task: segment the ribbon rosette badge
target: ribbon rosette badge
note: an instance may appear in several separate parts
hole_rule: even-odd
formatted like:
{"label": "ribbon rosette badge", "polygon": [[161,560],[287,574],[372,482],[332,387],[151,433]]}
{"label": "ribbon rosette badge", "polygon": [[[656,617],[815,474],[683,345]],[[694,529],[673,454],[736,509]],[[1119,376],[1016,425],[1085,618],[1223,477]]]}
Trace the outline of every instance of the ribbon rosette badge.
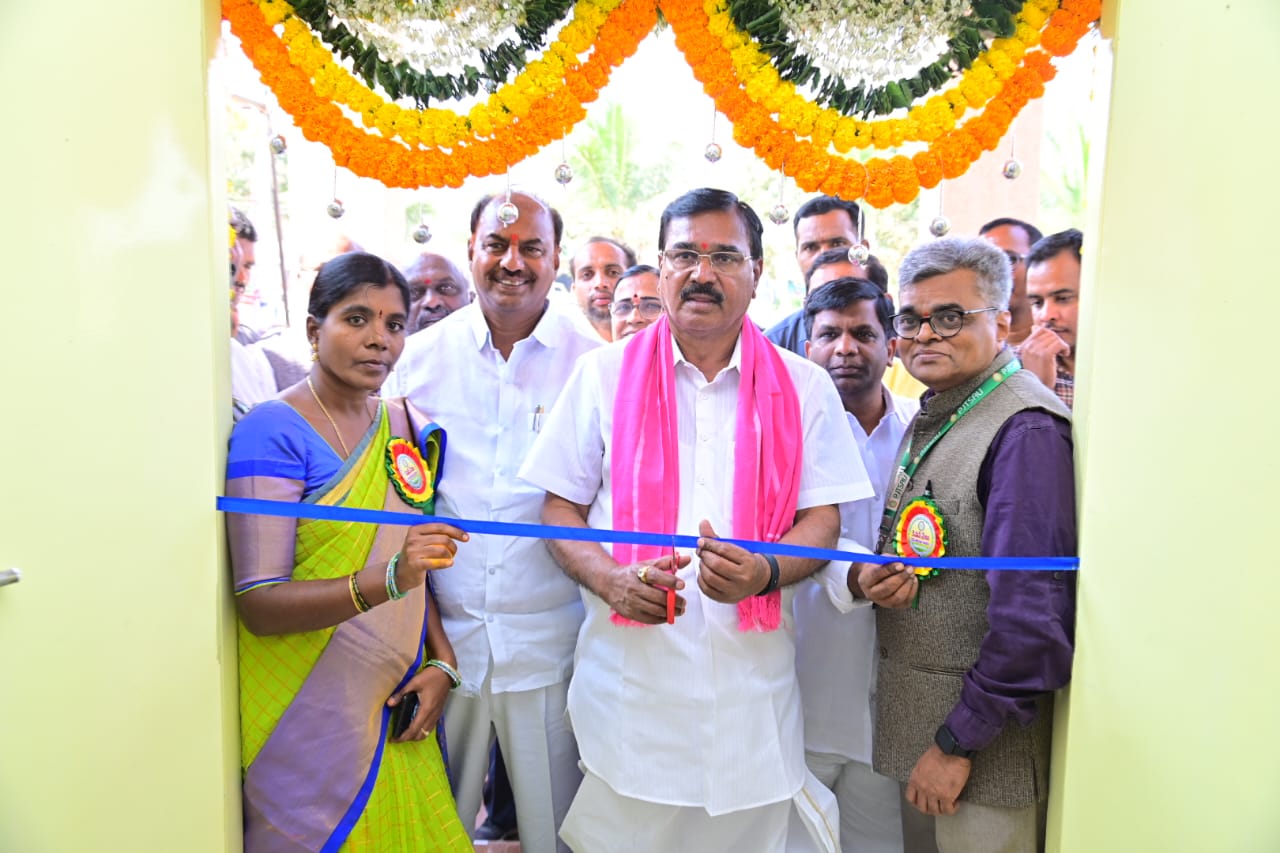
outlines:
{"label": "ribbon rosette badge", "polygon": [[405,502],[418,509],[429,509],[434,495],[434,490],[423,458],[415,446],[405,439],[395,438],[388,443],[386,465],[392,481],[396,490]]}
{"label": "ribbon rosette badge", "polygon": [[[895,549],[899,556],[913,558],[942,557],[946,554],[947,536],[946,526],[936,504],[926,496],[912,500],[905,506],[899,516],[895,531]],[[914,571],[921,578],[932,577],[938,574],[937,568],[915,567]]]}

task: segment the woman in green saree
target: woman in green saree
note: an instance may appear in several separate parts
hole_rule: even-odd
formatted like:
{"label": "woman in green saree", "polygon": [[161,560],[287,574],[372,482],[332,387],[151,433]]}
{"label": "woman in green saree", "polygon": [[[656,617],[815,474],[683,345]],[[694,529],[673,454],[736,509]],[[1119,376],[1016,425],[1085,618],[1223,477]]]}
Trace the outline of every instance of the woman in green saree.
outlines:
{"label": "woman in green saree", "polygon": [[[434,731],[450,689],[456,684],[455,657],[429,590],[428,572],[447,568],[466,534],[451,525],[433,523],[407,528],[334,521],[230,514],[228,524],[239,614],[240,692],[245,839],[246,852],[472,850],[459,820]],[[402,275],[382,258],[349,252],[321,266],[311,292],[307,329],[315,362],[307,378],[249,412],[232,433],[227,469],[227,495],[355,508],[430,513],[444,448],[444,433],[404,401],[374,397],[403,349],[410,293]],[[415,693],[419,708],[398,737],[391,730],[392,710]]]}

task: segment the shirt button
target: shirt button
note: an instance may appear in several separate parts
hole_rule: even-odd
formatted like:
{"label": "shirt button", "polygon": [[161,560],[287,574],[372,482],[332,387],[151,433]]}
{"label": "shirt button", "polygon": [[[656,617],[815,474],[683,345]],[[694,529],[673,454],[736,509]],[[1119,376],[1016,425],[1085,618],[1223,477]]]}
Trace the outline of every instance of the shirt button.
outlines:
{"label": "shirt button", "polygon": [[1060,571],[1054,571],[1052,576],[1054,580],[1063,580],[1063,573]]}
{"label": "shirt button", "polygon": [[496,569],[494,568],[489,568],[488,570],[488,574],[490,575],[494,575],[496,573]]}

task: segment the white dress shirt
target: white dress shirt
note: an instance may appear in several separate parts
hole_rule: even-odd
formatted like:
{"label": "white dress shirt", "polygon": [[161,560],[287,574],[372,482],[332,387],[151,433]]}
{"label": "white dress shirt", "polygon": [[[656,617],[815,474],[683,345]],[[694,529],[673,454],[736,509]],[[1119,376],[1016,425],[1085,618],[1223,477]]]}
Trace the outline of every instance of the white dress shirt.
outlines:
{"label": "white dress shirt", "polygon": [[[873,702],[876,668],[875,617],[871,607],[837,608],[827,590],[817,583],[798,584],[794,603],[797,628],[797,670],[804,711],[805,749],[836,755],[869,764],[871,760]],[[897,397],[885,390],[886,412],[869,437],[853,414],[845,415],[876,493],[873,497],[840,504],[842,540],[851,540],[869,551],[874,548],[889,485],[896,467],[900,441],[919,405],[916,401]],[[842,464],[841,457],[822,452],[822,461],[833,467]]]}
{"label": "white dress shirt", "polygon": [[[435,512],[445,517],[539,524],[544,492],[516,478],[517,472],[580,355],[600,346],[600,339],[581,333],[563,312],[549,306],[529,337],[516,343],[508,361],[495,347],[479,304],[474,302],[410,338],[386,389],[399,391],[446,431],[445,455]],[[566,577],[541,540],[475,534],[460,544],[452,568],[430,573],[444,625],[456,654],[464,693],[475,695],[492,666],[492,693],[541,688],[567,678],[583,611],[576,584]]]}
{"label": "white dress shirt", "polygon": [[[790,799],[800,790],[806,776],[799,692],[795,674],[791,587],[783,590],[783,627],[771,632],[740,632],[737,606],[704,598],[697,585],[698,560],[678,573],[685,583],[686,612],[672,625],[646,627],[614,625],[608,604],[584,588],[586,617],[579,640],[568,706],[583,763],[619,794],[655,803],[702,807],[713,816]],[[612,528],[610,465],[614,402],[626,343],[618,343],[584,356],[520,473],[523,478],[572,502],[589,506],[588,523],[592,528]],[[732,495],[740,352],[710,383],[674,346],[680,487],[677,533],[698,535],[699,520],[708,519],[719,536],[732,537]],[[801,404],[803,459],[798,508],[837,504],[872,494],[834,386],[823,370],[788,352],[781,352]]]}

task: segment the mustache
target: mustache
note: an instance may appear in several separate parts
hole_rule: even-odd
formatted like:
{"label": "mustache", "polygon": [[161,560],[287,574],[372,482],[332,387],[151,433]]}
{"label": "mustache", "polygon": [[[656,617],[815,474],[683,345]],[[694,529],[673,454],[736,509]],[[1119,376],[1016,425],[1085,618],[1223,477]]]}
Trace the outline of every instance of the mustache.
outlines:
{"label": "mustache", "polygon": [[724,299],[724,295],[710,283],[702,282],[693,282],[683,287],[679,294],[680,301],[685,301],[694,296],[705,296],[710,298],[718,305],[723,303]]}

